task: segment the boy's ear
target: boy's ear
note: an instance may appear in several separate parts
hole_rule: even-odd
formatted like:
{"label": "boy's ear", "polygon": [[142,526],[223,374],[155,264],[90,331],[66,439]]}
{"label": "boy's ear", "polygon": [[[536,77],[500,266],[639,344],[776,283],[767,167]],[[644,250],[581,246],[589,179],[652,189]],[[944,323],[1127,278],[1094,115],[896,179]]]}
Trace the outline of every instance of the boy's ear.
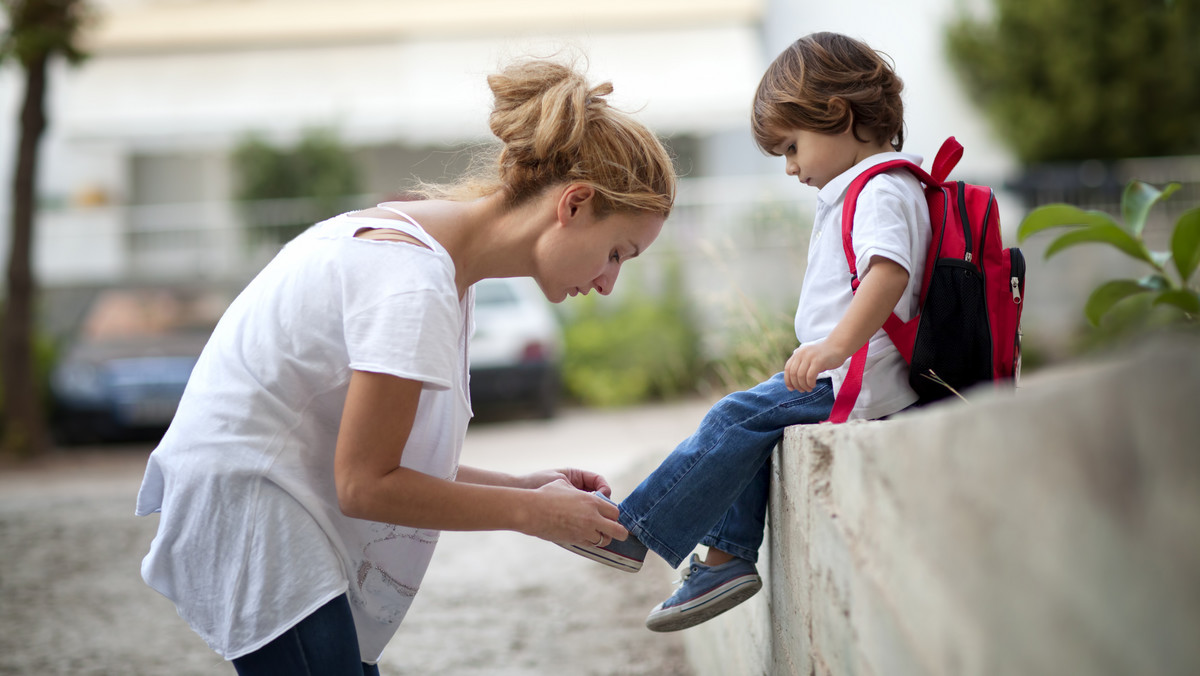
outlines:
{"label": "boy's ear", "polygon": [[558,203],[558,219],[562,224],[566,225],[574,221],[585,210],[590,211],[595,193],[595,189],[590,185],[579,183],[575,183],[568,186],[563,192]]}

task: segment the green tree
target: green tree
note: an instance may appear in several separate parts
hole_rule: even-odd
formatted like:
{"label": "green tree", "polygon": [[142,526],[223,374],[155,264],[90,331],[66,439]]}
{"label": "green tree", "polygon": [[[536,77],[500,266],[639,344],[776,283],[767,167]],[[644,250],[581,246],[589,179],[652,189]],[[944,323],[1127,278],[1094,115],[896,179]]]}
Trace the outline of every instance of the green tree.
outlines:
{"label": "green tree", "polygon": [[[243,213],[248,227],[257,239],[280,243],[286,242],[313,223],[338,213],[345,199],[360,192],[360,182],[351,154],[341,145],[335,134],[326,130],[310,130],[294,148],[281,148],[270,144],[257,136],[249,136],[235,149],[233,157],[239,183],[235,194],[246,206]],[[277,209],[263,201],[304,199],[308,209],[298,210],[289,208]]]}
{"label": "green tree", "polygon": [[947,30],[947,52],[970,96],[982,107],[999,133],[1024,163],[1188,154],[1200,153],[1200,10],[1200,0],[993,0],[994,15],[987,18],[959,17]]}
{"label": "green tree", "polygon": [[31,263],[36,199],[36,184],[39,142],[47,123],[45,104],[48,64],[59,55],[75,65],[86,58],[77,41],[90,16],[90,8],[84,0],[0,0],[7,15],[8,26],[0,36],[0,63],[12,57],[24,71],[25,90],[19,118],[19,135],[12,193],[11,241],[7,277],[7,297],[4,309],[0,347],[0,392],[4,392],[2,447],[7,454],[32,455],[47,449],[48,441],[44,410],[35,372],[34,327],[33,309],[36,285]]}

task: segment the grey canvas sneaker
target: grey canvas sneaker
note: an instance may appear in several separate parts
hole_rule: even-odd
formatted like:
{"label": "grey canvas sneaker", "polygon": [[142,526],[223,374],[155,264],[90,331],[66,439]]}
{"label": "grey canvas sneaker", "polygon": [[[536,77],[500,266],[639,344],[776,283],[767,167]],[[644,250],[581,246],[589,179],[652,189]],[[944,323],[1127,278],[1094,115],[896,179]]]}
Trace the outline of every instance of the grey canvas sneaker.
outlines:
{"label": "grey canvas sneaker", "polygon": [[694,553],[688,567],[682,572],[681,587],[669,598],[654,609],[646,619],[647,629],[660,632],[676,631],[699,624],[728,610],[748,599],[761,589],[762,581],[753,562],[737,558],[717,566],[706,566]]}
{"label": "grey canvas sneaker", "polygon": [[[561,546],[582,556],[625,572],[636,572],[641,569],[648,550],[646,546],[630,533],[625,541],[613,540],[603,547],[595,545],[581,545],[557,543]],[[594,494],[613,504],[613,500],[596,491]]]}

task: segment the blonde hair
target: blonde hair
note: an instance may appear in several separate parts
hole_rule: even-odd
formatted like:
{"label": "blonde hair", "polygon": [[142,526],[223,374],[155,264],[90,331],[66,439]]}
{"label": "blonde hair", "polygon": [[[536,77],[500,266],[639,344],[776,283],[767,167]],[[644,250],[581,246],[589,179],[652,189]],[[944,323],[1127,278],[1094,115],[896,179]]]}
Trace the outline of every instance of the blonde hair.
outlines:
{"label": "blonde hair", "polygon": [[[780,141],[779,135],[789,129],[799,129],[828,134],[836,134],[850,129],[856,139],[863,142],[890,143],[895,150],[901,150],[904,142],[902,90],[903,84],[883,55],[861,41],[837,33],[821,32],[802,37],[784,50],[768,68],[760,83],[755,96],[752,117],[752,131],[757,144],[764,152],[771,154]],[[859,136],[860,131],[868,135],[866,139]]]}
{"label": "blonde hair", "polygon": [[465,179],[450,186],[422,186],[424,195],[454,199],[472,199],[503,192],[509,206],[517,206],[555,184],[574,182],[586,184],[595,189],[594,210],[599,219],[613,212],[648,212],[668,216],[675,198],[676,178],[669,155],[659,139],[642,124],[608,104],[604,97],[614,91],[611,82],[590,87],[584,77],[571,66],[547,60],[526,60],[512,64],[486,79],[495,99],[489,122],[490,131],[503,143],[485,167],[478,167]]}

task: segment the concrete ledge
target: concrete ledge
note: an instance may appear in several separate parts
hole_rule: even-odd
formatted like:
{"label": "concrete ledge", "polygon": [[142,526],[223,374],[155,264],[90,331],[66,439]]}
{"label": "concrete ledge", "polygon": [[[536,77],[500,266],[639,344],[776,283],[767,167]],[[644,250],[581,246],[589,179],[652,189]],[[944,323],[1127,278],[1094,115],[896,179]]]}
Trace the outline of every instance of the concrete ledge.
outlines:
{"label": "concrete ledge", "polygon": [[775,455],[768,541],[760,566],[767,583],[764,591],[741,607],[685,633],[689,655],[698,676],[738,674],[946,674],[1200,674],[1200,344],[1191,340],[1157,344],[1127,360],[1057,371],[1026,383],[1015,395],[975,391],[969,404],[943,405],[885,422],[789,429]]}

